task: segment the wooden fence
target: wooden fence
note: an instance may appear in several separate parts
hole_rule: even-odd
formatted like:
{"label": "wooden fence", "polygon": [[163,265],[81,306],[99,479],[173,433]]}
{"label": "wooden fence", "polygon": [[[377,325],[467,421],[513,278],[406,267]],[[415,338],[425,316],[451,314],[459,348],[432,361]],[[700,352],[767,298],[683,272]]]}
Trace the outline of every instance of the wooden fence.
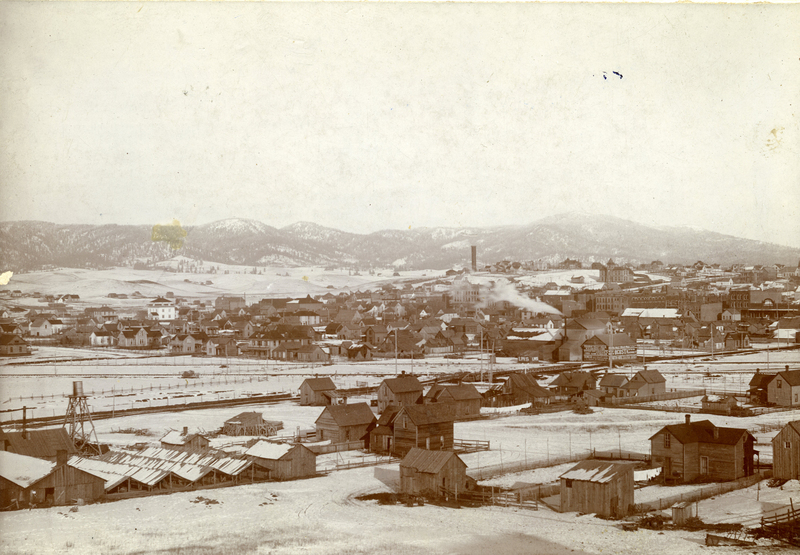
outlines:
{"label": "wooden fence", "polygon": [[650,511],[667,509],[676,503],[685,502],[694,502],[709,498],[714,496],[749,487],[772,476],[772,471],[764,471],[760,473],[734,481],[715,484],[701,488],[692,492],[669,496],[645,503],[638,503],[634,505],[634,512],[639,513],[645,513]]}
{"label": "wooden fence", "polygon": [[706,389],[699,389],[697,390],[679,390],[653,395],[629,397],[614,397],[610,398],[610,402],[607,401],[603,404],[617,405],[621,405],[645,403],[655,401],[659,401],[680,399],[705,395]]}
{"label": "wooden fence", "polygon": [[353,450],[359,450],[364,448],[364,440],[356,440],[354,441],[323,445],[311,445],[307,446],[311,451],[318,455]]}
{"label": "wooden fence", "polygon": [[475,480],[486,480],[496,476],[562,464],[577,462],[591,458],[593,454],[590,450],[564,457],[549,457],[545,459],[540,458],[523,460],[471,468],[467,468],[467,474]]}
{"label": "wooden fence", "polygon": [[453,439],[453,450],[459,453],[469,453],[481,451],[486,451],[490,450],[490,441],[459,439]]}
{"label": "wooden fence", "polygon": [[781,513],[771,516],[761,518],[761,527],[766,528],[780,526],[794,523],[796,526],[800,521],[800,508],[795,509],[792,503],[787,509],[785,513]]}

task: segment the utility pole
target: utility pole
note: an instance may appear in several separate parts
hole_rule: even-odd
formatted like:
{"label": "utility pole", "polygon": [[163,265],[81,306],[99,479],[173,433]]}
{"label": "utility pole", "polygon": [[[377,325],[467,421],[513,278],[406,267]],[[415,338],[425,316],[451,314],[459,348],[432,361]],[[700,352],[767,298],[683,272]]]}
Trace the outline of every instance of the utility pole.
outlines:
{"label": "utility pole", "polygon": [[398,375],[398,345],[397,332],[397,328],[396,328],[392,331],[394,331],[395,349],[395,375]]}

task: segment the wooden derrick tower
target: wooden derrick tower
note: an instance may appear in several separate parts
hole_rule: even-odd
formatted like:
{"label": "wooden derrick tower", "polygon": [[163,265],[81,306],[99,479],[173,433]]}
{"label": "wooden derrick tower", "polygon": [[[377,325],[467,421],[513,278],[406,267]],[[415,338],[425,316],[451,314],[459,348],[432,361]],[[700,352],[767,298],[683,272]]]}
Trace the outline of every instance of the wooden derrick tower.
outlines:
{"label": "wooden derrick tower", "polygon": [[87,397],[84,393],[82,381],[73,381],[73,391],[69,398],[69,403],[63,425],[76,448],[80,451],[86,453],[99,454],[99,443],[88,406]]}

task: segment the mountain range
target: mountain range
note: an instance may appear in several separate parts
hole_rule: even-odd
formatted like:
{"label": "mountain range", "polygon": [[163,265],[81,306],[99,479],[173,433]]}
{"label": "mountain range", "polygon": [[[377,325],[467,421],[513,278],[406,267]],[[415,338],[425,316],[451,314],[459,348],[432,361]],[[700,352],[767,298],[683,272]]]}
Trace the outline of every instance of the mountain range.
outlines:
{"label": "mountain range", "polygon": [[177,255],[216,263],[261,266],[296,266],[307,265],[363,268],[392,266],[411,269],[441,269],[470,264],[470,245],[477,245],[479,263],[491,263],[502,260],[524,261],[541,259],[554,263],[568,257],[587,263],[613,258],[617,263],[627,262],[638,263],[659,260],[665,263],[692,263],[700,259],[707,263],[796,264],[800,256],[800,249],[741,238],[689,227],[653,227],[610,216],[567,213],[548,217],[527,225],[469,228],[434,227],[405,230],[384,230],[366,234],[350,233],[302,221],[280,229],[254,220],[230,219],[176,230],[185,235],[178,249],[163,241],[154,241],[153,227],[142,225],[87,225],[24,221],[0,223],[0,270],[33,270],[51,266],[65,267],[132,266],[137,263],[167,260]]}

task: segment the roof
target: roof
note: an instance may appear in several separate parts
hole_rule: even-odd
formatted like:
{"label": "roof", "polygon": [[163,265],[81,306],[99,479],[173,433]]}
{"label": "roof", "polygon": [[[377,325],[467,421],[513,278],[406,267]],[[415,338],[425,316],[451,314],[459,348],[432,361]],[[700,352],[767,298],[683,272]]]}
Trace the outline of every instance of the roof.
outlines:
{"label": "roof", "polygon": [[428,404],[426,405],[408,405],[401,408],[398,412],[398,416],[402,413],[408,415],[412,422],[418,426],[448,422],[453,422],[454,418],[450,411],[449,407],[435,404]]}
{"label": "roof", "polygon": [[417,472],[428,473],[437,473],[454,457],[458,459],[466,468],[466,464],[453,451],[432,451],[414,447],[410,450],[400,464],[401,467],[414,468]]}
{"label": "roof", "polygon": [[482,397],[473,384],[443,385],[437,384],[432,386],[425,396],[428,399],[437,399],[446,391],[453,399],[458,401],[476,399],[480,400]]}
{"label": "roof", "polygon": [[327,410],[338,426],[351,426],[369,424],[376,420],[375,415],[366,402],[341,405],[331,405],[326,407],[317,419],[317,422]]}
{"label": "roof", "polygon": [[575,466],[560,476],[561,479],[592,482],[597,483],[609,483],[612,479],[621,474],[629,472],[632,474],[634,465],[630,463],[620,463],[592,460],[586,460],[580,462]]}
{"label": "roof", "polygon": [[262,440],[256,443],[245,452],[245,455],[272,460],[277,460],[281,458],[291,451],[296,445],[274,443]]}
{"label": "roof", "polygon": [[749,383],[750,386],[754,386],[756,388],[762,388],[767,387],[768,383],[774,378],[776,374],[772,374],[766,373],[756,372],[751,379]]}
{"label": "roof", "polygon": [[[800,436],[800,421],[792,421],[787,423],[785,427],[781,431],[786,430],[787,428],[794,431],[796,435]],[[777,434],[772,440],[772,443],[779,439]]]}
{"label": "roof", "polygon": [[6,451],[0,451],[0,477],[4,478],[23,488],[27,488],[52,472],[57,463]]}
{"label": "roof", "polygon": [[384,382],[393,393],[422,392],[423,388],[422,384],[413,376],[403,376],[401,377],[384,379]]}
{"label": "roof", "polygon": [[631,382],[636,382],[636,381],[648,383],[661,383],[666,382],[665,378],[656,370],[643,370],[636,373],[631,380]]}
{"label": "roof", "polygon": [[28,439],[23,439],[23,432],[3,432],[2,437],[8,441],[7,451],[22,455],[43,459],[56,459],[57,451],[64,450],[69,455],[77,453],[75,446],[64,428],[33,430],[27,431]]}
{"label": "roof", "polygon": [[[745,429],[716,427],[708,420],[688,423],[684,424],[670,425],[663,428],[651,437],[651,440],[666,430],[678,440],[681,444],[700,443],[713,444],[734,445],[739,442],[743,434],[749,436],[749,432]],[[715,427],[718,431],[718,437],[714,438],[714,431]]]}
{"label": "roof", "polygon": [[244,412],[225,421],[225,424],[231,423],[232,424],[238,423],[244,425],[254,425],[261,424],[265,422],[262,413],[256,412]]}
{"label": "roof", "polygon": [[202,437],[206,439],[205,437],[199,434],[192,433],[185,435],[182,434],[182,432],[176,430],[172,430],[162,437],[160,441],[163,443],[170,445],[184,445],[190,442],[196,437]]}
{"label": "roof", "polygon": [[509,376],[509,384],[511,385],[512,391],[516,390],[526,393],[533,398],[543,398],[553,396],[553,393],[538,384],[538,383],[533,376],[526,374],[514,373]]}
{"label": "roof", "polygon": [[800,385],[800,370],[795,370],[793,371],[787,371],[779,372],[777,375],[781,376],[790,386],[796,386]]}
{"label": "roof", "polygon": [[323,377],[319,378],[308,378],[302,383],[308,385],[312,391],[322,391],[335,390],[336,386],[333,382],[330,377]]}
{"label": "roof", "polygon": [[600,387],[620,387],[626,384],[628,380],[626,376],[619,374],[605,374],[601,379],[598,385]]}
{"label": "roof", "polygon": [[635,346],[636,342],[630,338],[626,333],[616,333],[614,334],[597,334],[587,340],[585,343],[600,342],[607,346],[615,347],[630,346]]}

